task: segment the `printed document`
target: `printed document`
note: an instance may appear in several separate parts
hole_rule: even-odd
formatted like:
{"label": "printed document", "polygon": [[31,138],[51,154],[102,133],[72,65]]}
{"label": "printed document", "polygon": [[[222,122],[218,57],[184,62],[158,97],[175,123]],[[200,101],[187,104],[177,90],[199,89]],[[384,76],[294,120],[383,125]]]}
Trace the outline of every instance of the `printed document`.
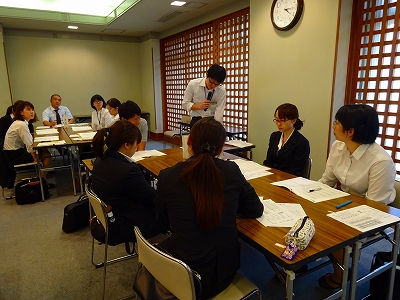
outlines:
{"label": "printed document", "polygon": [[300,177],[290,179],[271,183],[273,185],[285,187],[297,195],[312,202],[316,203],[337,198],[342,197],[349,195],[348,193],[330,187],[322,183],[310,180]]}
{"label": "printed document", "polygon": [[362,232],[366,232],[375,228],[394,223],[395,222],[399,222],[400,218],[397,217],[366,205],[362,205],[355,207],[328,214],[326,215],[341,222]]}
{"label": "printed document", "polygon": [[269,175],[273,173],[266,171],[270,169],[269,167],[263,166],[250,160],[238,159],[231,160],[236,163],[239,167],[246,180],[248,180],[252,179]]}
{"label": "printed document", "polygon": [[244,141],[238,140],[231,140],[226,142],[225,143],[225,144],[233,146],[240,148],[255,146],[252,144]]}
{"label": "printed document", "polygon": [[292,227],[296,222],[300,218],[306,216],[304,211],[300,204],[286,203],[275,203],[272,199],[264,200],[260,199],[264,207],[263,215],[259,218],[256,219],[265,226],[274,227]]}
{"label": "printed document", "polygon": [[81,131],[92,131],[93,129],[89,126],[75,126],[71,127],[72,130],[76,132]]}
{"label": "printed document", "polygon": [[137,151],[131,158],[136,162],[142,160],[146,158],[158,156],[161,156],[166,155],[166,154],[157,150],[143,150],[141,151]]}
{"label": "printed document", "polygon": [[34,138],[34,142],[38,142],[51,141],[55,141],[59,140],[59,136],[58,135],[56,136],[39,136]]}
{"label": "printed document", "polygon": [[59,141],[43,142],[38,143],[38,147],[44,146],[48,147],[49,146],[53,146],[62,145],[66,143],[65,140],[59,140]]}
{"label": "printed document", "polygon": [[50,129],[46,129],[36,130],[36,134],[38,135],[53,134],[57,134],[58,136],[58,130],[54,128],[48,128]]}
{"label": "printed document", "polygon": [[96,134],[98,132],[89,131],[91,132],[82,132],[78,133],[81,139],[84,140],[92,140]]}

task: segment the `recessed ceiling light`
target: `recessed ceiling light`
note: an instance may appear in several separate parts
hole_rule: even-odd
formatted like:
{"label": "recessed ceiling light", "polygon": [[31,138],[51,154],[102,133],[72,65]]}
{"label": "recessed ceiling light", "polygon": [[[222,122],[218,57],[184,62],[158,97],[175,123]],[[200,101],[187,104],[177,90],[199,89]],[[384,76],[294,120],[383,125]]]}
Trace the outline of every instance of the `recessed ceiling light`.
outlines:
{"label": "recessed ceiling light", "polygon": [[78,26],[68,26],[68,29],[74,29],[74,30],[78,29]]}
{"label": "recessed ceiling light", "polygon": [[176,6],[182,6],[187,3],[183,1],[173,1],[171,4],[171,5]]}

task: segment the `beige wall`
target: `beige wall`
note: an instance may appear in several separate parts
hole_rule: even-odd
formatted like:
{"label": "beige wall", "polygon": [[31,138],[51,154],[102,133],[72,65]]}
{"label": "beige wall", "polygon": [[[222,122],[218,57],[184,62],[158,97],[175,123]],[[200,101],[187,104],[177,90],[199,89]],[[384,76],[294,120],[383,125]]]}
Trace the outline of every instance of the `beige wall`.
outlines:
{"label": "beige wall", "polygon": [[9,85],[8,80],[6,61],[4,53],[3,33],[3,29],[0,25],[0,44],[1,42],[0,51],[0,116],[3,116],[5,114],[7,107],[11,105],[11,97]]}
{"label": "beige wall", "polygon": [[90,99],[93,94],[101,94],[105,100],[114,97],[124,101],[128,99],[135,100],[141,107],[142,103],[142,78],[140,48],[140,44],[131,42],[117,42],[93,40],[88,39],[54,38],[46,33],[11,32],[9,36],[5,34],[4,39],[13,96],[14,101],[21,99],[30,101],[34,104],[40,120],[42,111],[49,105],[50,94],[57,93],[62,96],[63,102],[71,111],[73,115],[91,114]]}
{"label": "beige wall", "polygon": [[313,164],[311,175],[312,179],[320,179],[325,166],[330,128],[330,117],[332,93],[334,78],[335,55],[339,5],[339,0],[331,0],[327,1],[315,0],[305,1],[303,14],[297,26],[291,30],[282,32],[275,30],[271,23],[270,16],[271,0],[262,1],[258,0],[250,0],[250,62],[249,85],[249,141],[256,145],[253,155],[253,159],[260,164],[264,160],[270,134],[278,129],[272,121],[276,107],[286,101],[294,104],[299,108],[300,118],[306,122],[301,132],[310,141]]}

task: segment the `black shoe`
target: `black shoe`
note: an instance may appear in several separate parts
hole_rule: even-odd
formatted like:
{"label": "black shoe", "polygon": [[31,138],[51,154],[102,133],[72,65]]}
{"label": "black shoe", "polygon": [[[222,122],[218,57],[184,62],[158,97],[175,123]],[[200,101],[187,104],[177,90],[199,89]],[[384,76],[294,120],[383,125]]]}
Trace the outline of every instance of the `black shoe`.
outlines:
{"label": "black shoe", "polygon": [[[318,281],[319,285],[323,288],[332,290],[339,289],[341,286],[341,284],[334,281],[331,276],[333,274],[331,273],[327,273],[318,279]],[[327,280],[327,277],[329,276],[331,282],[335,284],[334,286],[330,285]]]}

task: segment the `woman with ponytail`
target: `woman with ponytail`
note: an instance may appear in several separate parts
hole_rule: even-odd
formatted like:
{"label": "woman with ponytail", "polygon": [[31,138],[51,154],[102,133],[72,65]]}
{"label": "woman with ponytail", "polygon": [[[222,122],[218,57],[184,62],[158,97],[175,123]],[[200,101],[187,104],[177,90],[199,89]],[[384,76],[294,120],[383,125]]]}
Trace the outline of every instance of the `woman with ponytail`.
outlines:
{"label": "woman with ponytail", "polygon": [[162,242],[158,245],[175,257],[182,260],[201,275],[203,291],[203,298],[210,298],[225,289],[232,281],[240,264],[240,248],[236,226],[236,215],[240,214],[252,218],[260,217],[263,211],[263,207],[255,191],[245,179],[237,165],[233,162],[226,161],[216,158],[221,152],[227,136],[224,127],[217,121],[212,118],[202,118],[192,127],[187,143],[190,157],[186,162],[182,162],[160,172],[158,179],[158,186],[156,204],[159,220],[172,231],[172,236]]}
{"label": "woman with ponytail", "polygon": [[[156,219],[154,199],[155,199],[155,191],[146,180],[140,168],[131,158],[135,152],[141,140],[141,135],[139,129],[134,125],[126,121],[117,121],[109,128],[100,129],[96,134],[93,140],[93,148],[97,158],[95,161],[90,179],[91,187],[98,197],[107,204],[111,205],[113,213],[119,223],[122,237],[123,236],[124,241],[135,241],[134,226],[138,226],[145,237],[150,238],[157,235],[163,231]],[[104,152],[105,145],[108,149]]]}

